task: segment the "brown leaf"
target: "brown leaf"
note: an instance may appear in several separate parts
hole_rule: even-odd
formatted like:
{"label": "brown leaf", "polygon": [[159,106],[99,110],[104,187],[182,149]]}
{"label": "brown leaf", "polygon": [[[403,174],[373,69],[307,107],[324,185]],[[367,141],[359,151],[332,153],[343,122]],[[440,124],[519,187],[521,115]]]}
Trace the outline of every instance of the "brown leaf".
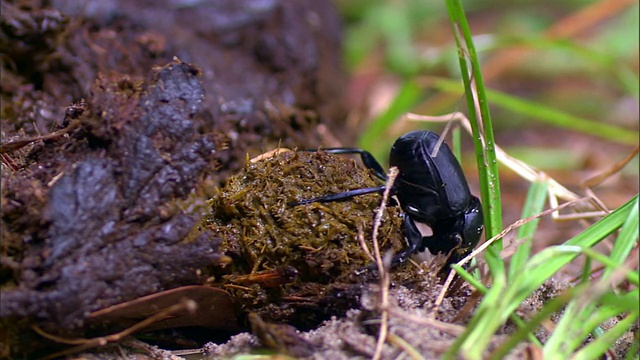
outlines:
{"label": "brown leaf", "polygon": [[123,328],[128,327],[163,310],[179,302],[184,298],[194,301],[197,305],[197,309],[193,312],[182,312],[153,324],[146,328],[147,331],[179,327],[202,327],[232,331],[238,330],[238,326],[230,296],[226,291],[216,288],[205,286],[194,285],[181,287],[146,296],[130,301],[105,308],[91,313],[88,321],[93,325]]}

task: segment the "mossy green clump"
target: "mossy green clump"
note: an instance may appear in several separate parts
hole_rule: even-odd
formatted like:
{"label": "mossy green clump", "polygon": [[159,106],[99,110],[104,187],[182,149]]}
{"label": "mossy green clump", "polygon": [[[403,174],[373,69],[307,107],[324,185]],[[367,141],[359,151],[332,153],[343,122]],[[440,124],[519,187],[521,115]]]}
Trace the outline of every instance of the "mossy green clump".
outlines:
{"label": "mossy green clump", "polygon": [[[234,275],[259,274],[285,268],[296,270],[298,283],[322,283],[343,282],[350,283],[361,281],[356,275],[356,271],[371,265],[356,237],[361,228],[367,243],[371,248],[371,237],[375,213],[381,202],[381,194],[369,194],[342,201],[291,206],[292,202],[343,192],[349,190],[380,185],[380,181],[374,179],[366,169],[358,167],[352,158],[320,152],[288,152],[263,160],[248,164],[240,173],[230,179],[212,200],[212,214],[205,220],[206,227],[222,238],[224,252],[233,259],[230,272]],[[398,252],[403,246],[402,224],[399,207],[389,206],[383,219],[378,239],[383,252],[390,250]]]}

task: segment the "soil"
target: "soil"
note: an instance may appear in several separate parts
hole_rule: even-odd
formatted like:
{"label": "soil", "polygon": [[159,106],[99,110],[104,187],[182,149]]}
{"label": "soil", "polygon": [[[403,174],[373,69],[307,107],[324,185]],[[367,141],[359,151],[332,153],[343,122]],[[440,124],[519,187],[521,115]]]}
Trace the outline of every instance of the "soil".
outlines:
{"label": "soil", "polygon": [[320,145],[317,124],[332,124],[345,118],[340,93],[344,77],[340,67],[340,26],[335,12],[328,2],[269,1],[264,3],[228,1],[191,3],[114,1],[108,2],[24,1],[1,1],[0,36],[2,55],[2,224],[0,317],[3,323],[4,354],[25,354],[39,349],[34,344],[48,345],[29,329],[33,325],[54,333],[71,337],[91,334],[86,321],[90,312],[184,285],[202,284],[206,279],[201,270],[222,262],[219,237],[207,230],[192,234],[204,209],[201,205],[216,186],[244,166],[247,154],[256,154],[277,146]]}
{"label": "soil", "polygon": [[[372,222],[382,198],[375,193],[340,202],[294,206],[293,202],[352,189],[380,185],[373,176],[350,159],[321,152],[287,152],[254,162],[247,160],[274,148],[310,149],[336,142],[352,145],[356,136],[345,124],[339,19],[330,1],[267,0],[173,1],[134,1],[0,0],[1,140],[0,357],[28,358],[79,354],[86,359],[134,358],[217,358],[249,353],[265,347],[288,356],[322,359],[371,358],[379,329],[380,279],[357,239],[360,233],[370,245]],[[399,357],[403,340],[426,358],[438,358],[456,338],[455,325],[464,326],[470,317],[474,297],[466,284],[452,286],[436,317],[453,328],[439,329],[424,325],[423,319],[430,317],[442,283],[439,273],[445,259],[436,257],[430,261],[397,267],[391,272],[389,329],[397,342],[383,345],[382,359]],[[391,202],[385,213],[380,237],[383,253],[403,248],[400,210]],[[524,309],[536,309],[566,284],[549,283],[523,305]],[[529,350],[524,345],[510,356],[523,359]],[[150,319],[132,338],[126,330]]]}

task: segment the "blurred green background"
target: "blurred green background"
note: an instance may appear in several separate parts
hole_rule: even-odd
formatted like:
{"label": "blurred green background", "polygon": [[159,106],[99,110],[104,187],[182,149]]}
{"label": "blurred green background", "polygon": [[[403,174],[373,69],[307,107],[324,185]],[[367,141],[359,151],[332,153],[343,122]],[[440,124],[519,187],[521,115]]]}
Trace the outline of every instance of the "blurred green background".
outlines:
{"label": "blurred green background", "polygon": [[[639,50],[639,10],[637,1],[618,0],[600,1],[569,0],[565,1],[497,1],[463,1],[480,59],[484,80],[489,92],[488,96],[497,143],[515,157],[549,172],[560,181],[577,188],[581,180],[623,158],[638,144]],[[384,162],[391,144],[401,133],[421,127],[442,132],[443,124],[421,124],[398,121],[399,116],[408,111],[425,115],[441,115],[456,111],[466,112],[456,48],[445,2],[412,0],[337,0],[336,4],[345,21],[344,60],[352,79],[346,93],[351,115],[348,124],[360,134],[358,145],[371,151]],[[637,156],[610,185],[618,190],[611,192],[612,206],[621,204],[638,191],[638,161]],[[463,150],[463,166],[473,174],[471,139],[465,134],[462,138]],[[512,174],[502,171],[506,186],[517,190],[520,185],[508,182]]]}
{"label": "blurred green background", "polygon": [[[489,88],[550,107],[581,118],[618,126],[636,131],[638,127],[638,30],[639,26],[638,5],[636,1],[468,1],[464,3],[481,61],[486,82]],[[356,89],[362,89],[358,81],[373,84],[383,79],[397,88],[410,81],[428,83],[428,76],[459,80],[459,70],[453,37],[444,2],[412,0],[399,1],[387,0],[336,1],[345,21],[345,62],[354,79]],[[427,85],[421,87],[421,94],[412,109],[435,115],[462,109],[459,94],[437,97],[443,92]],[[493,105],[493,119],[498,129],[527,126],[538,120],[519,111],[507,111]],[[524,54],[514,54],[513,49],[524,48]],[[351,95],[357,102],[362,94]]]}

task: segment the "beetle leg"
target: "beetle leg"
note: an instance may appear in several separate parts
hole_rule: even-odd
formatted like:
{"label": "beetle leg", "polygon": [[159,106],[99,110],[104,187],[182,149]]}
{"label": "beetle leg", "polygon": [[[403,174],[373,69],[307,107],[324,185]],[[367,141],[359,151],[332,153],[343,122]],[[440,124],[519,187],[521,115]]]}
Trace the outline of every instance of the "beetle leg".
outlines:
{"label": "beetle leg", "polygon": [[362,195],[379,192],[383,192],[385,189],[385,185],[381,185],[376,187],[372,187],[350,190],[345,192],[333,194],[326,195],[314,198],[291,202],[287,204],[290,206],[295,206],[313,203],[316,202],[329,202],[343,200]]}
{"label": "beetle leg", "polygon": [[413,254],[420,248],[423,242],[423,237],[414,222],[407,214],[403,214],[403,223],[405,236],[408,244],[408,247],[398,253],[394,257],[392,261],[392,266],[398,265],[403,263]]}
{"label": "beetle leg", "polygon": [[[372,171],[375,176],[384,181],[386,180],[386,173],[384,169],[371,153],[365,150],[358,148],[322,148],[321,151],[322,151],[334,154],[355,154],[360,155],[362,161],[365,166]],[[304,151],[318,151],[316,150],[301,150]]]}

